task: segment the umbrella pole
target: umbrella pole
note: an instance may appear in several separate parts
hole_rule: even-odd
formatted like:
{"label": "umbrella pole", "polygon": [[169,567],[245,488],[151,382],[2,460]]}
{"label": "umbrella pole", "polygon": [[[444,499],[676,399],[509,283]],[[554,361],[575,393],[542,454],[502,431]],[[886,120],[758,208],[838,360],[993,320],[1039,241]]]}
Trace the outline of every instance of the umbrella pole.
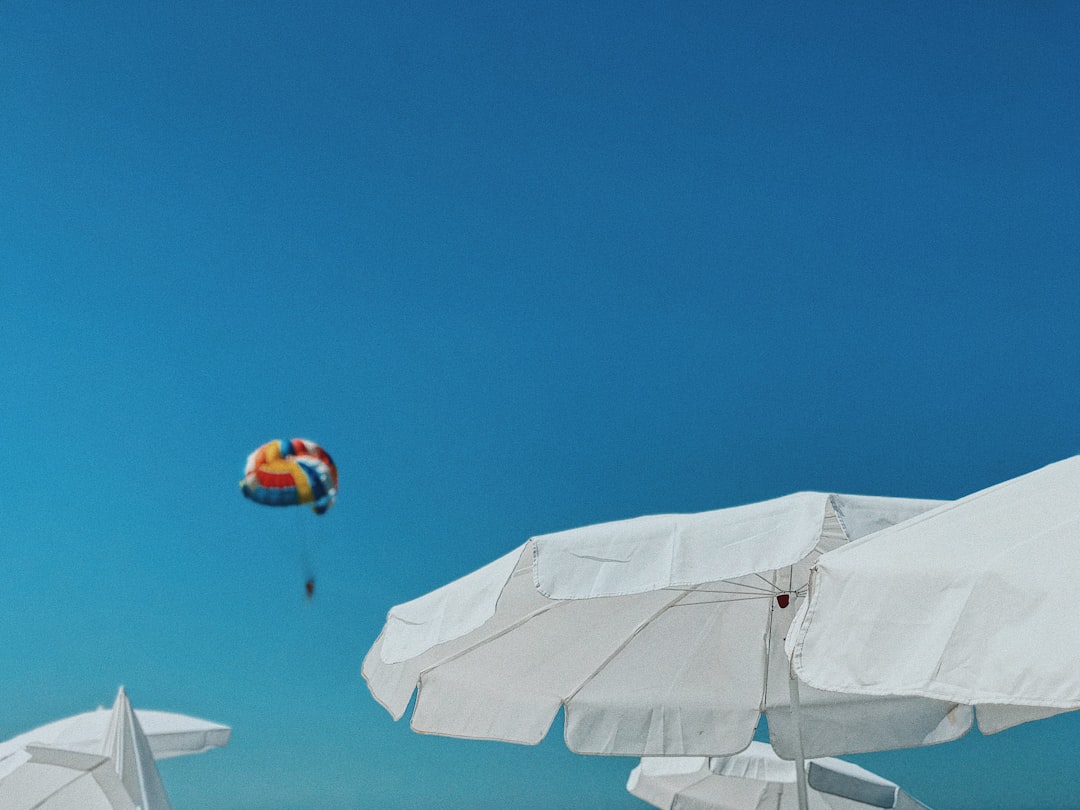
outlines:
{"label": "umbrella pole", "polygon": [[796,782],[799,810],[808,810],[807,777],[801,731],[800,718],[800,700],[797,676],[789,667],[789,691],[793,722],[795,731],[796,754]]}

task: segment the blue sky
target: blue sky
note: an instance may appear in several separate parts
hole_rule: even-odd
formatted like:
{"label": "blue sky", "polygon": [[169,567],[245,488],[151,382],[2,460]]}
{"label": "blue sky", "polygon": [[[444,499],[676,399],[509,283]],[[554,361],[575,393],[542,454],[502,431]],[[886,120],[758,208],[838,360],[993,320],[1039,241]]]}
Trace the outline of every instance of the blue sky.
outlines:
{"label": "blue sky", "polygon": [[[11,456],[0,506],[0,586],[4,594],[1,738],[110,701],[123,683],[135,705],[203,716],[235,727],[227,750],[161,764],[176,808],[637,808],[623,786],[634,760],[573,756],[556,733],[536,749],[424,737],[393,721],[369,696],[358,669],[389,608],[472,570],[536,534],[645,513],[710,510],[805,489],[951,499],[1080,451],[1080,193],[1080,9],[1069,3],[489,3],[66,3],[14,1],[0,7],[0,309],[3,331],[0,435]],[[1074,774],[1080,715],[940,747],[857,758],[935,808],[1079,808]],[[341,472],[340,500],[319,526],[260,512],[236,488],[246,454],[265,440],[310,437],[332,452]],[[316,600],[303,601],[304,566],[318,573]]]}

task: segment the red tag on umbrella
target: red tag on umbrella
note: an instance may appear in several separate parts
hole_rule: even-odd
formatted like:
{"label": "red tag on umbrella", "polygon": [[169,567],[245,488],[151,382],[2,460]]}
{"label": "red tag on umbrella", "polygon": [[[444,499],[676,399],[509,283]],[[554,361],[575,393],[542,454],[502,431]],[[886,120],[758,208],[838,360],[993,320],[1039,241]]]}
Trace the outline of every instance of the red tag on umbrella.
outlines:
{"label": "red tag on umbrella", "polygon": [[776,596],[776,601],[779,607],[782,609],[786,608],[789,604],[790,600],[790,594],[786,593],[781,593]]}

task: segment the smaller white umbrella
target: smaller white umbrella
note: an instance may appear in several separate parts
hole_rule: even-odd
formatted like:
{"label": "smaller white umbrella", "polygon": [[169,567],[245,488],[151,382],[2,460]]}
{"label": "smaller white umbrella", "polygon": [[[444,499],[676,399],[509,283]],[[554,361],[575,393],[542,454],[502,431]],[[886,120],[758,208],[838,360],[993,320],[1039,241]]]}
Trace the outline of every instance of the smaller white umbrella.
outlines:
{"label": "smaller white umbrella", "polygon": [[[168,712],[134,712],[122,686],[111,710],[102,709],[59,720],[0,743],[0,808],[11,810],[46,808],[53,810],[88,810],[92,808],[166,810],[170,807],[155,760],[194,753],[227,744],[231,731],[227,726]],[[143,727],[144,718],[152,733],[147,734]]]}
{"label": "smaller white umbrella", "polygon": [[[630,773],[627,788],[631,794],[663,810],[795,810],[798,805],[796,782],[796,763],[779,758],[768,744],[753,741],[744,752],[727,757],[645,757]],[[909,796],[895,784],[851,763],[836,758],[820,758],[807,761],[808,810],[926,810],[925,806]]]}
{"label": "smaller white umbrella", "polygon": [[[136,709],[135,714],[149,743],[155,760],[200,753],[227,745],[232,731],[229,726],[177,713],[140,709]],[[10,753],[31,743],[81,752],[96,753],[105,738],[114,709],[101,707],[95,710],[54,721],[0,743],[0,778],[3,774],[3,762]]]}

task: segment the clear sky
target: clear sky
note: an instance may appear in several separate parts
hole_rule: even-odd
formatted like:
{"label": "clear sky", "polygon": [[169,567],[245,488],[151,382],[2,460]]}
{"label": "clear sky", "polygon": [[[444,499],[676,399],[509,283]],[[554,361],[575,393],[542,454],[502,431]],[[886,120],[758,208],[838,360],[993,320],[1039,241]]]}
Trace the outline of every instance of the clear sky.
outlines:
{"label": "clear sky", "polygon": [[[536,748],[424,737],[393,721],[369,695],[358,670],[389,609],[502,555],[531,535],[635,515],[720,508],[804,490],[952,499],[1080,451],[1080,6],[1064,2],[787,3],[69,2],[10,0],[0,5],[0,436],[10,455],[0,504],[1,738],[111,701],[122,683],[136,706],[199,715],[235,727],[229,748],[160,766],[176,810],[323,808],[641,808],[623,789],[634,760],[573,756],[557,731]],[[1078,808],[1079,714],[985,738],[856,759],[937,808]],[[341,472],[340,499],[311,538],[309,521],[275,526],[236,487],[246,454],[267,439],[314,438],[333,454]],[[306,566],[317,571],[316,599],[304,602]]]}

